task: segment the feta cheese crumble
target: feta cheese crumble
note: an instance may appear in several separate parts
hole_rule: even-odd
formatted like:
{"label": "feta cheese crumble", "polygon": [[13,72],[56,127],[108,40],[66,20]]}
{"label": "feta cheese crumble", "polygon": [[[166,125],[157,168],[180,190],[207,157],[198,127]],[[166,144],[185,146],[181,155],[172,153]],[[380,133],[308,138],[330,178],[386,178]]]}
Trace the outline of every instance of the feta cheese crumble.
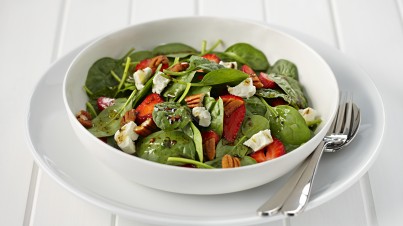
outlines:
{"label": "feta cheese crumble", "polygon": [[256,88],[253,84],[253,82],[251,78],[247,78],[236,86],[234,87],[228,87],[228,91],[230,94],[238,96],[244,98],[248,98],[252,96],[256,93]]}
{"label": "feta cheese crumble", "polygon": [[153,81],[152,92],[154,93],[161,94],[162,90],[163,91],[170,81],[170,79],[163,76],[164,74],[163,72],[159,72],[154,76]]}
{"label": "feta cheese crumble", "polygon": [[249,139],[243,143],[244,145],[249,147],[255,152],[263,148],[273,142],[273,139],[271,135],[271,131],[268,129],[264,130],[263,130],[255,134]]}
{"label": "feta cheese crumble", "polygon": [[220,61],[219,64],[224,66],[226,68],[237,69],[237,62],[226,62]]}
{"label": "feta cheese crumble", "polygon": [[208,127],[211,123],[211,116],[209,111],[204,107],[194,107],[192,110],[192,115],[197,118],[198,118],[199,122],[199,125],[204,127]]}
{"label": "feta cheese crumble", "polygon": [[146,68],[137,70],[133,75],[133,78],[135,82],[135,87],[136,85],[137,90],[139,90],[143,89],[146,82],[151,76],[152,72],[152,69],[149,67]]}
{"label": "feta cheese crumble", "polygon": [[319,116],[317,112],[317,111],[310,107],[308,107],[304,109],[299,109],[299,113],[302,115],[306,122],[307,123],[314,121]]}
{"label": "feta cheese crumble", "polygon": [[138,139],[138,134],[134,132],[134,130],[137,125],[132,121],[130,121],[130,122],[121,127],[116,133],[115,132],[114,138],[117,144],[121,150],[129,154],[131,154],[135,153],[135,146],[134,141]]}

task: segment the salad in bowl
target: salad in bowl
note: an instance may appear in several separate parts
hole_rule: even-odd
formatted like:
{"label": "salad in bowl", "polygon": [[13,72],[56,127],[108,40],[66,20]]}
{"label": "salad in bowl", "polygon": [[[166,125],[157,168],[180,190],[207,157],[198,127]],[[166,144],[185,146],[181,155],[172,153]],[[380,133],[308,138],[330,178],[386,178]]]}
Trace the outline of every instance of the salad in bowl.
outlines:
{"label": "salad in bowl", "polygon": [[313,136],[314,131],[321,122],[319,115],[309,104],[298,79],[298,68],[294,63],[284,59],[279,59],[271,65],[262,51],[247,43],[234,43],[222,52],[213,51],[223,42],[219,40],[208,50],[206,42],[202,42],[200,51],[183,43],[169,43],[157,46],[153,50],[130,51],[120,59],[104,57],[96,61],[89,69],[84,87],[89,99],[85,109],[76,113],[77,120],[95,136],[110,145],[124,152],[147,160],[165,164],[195,168],[231,168],[255,164],[279,157],[307,142]]}
{"label": "salad in bowl", "polygon": [[338,86],[331,69],[323,59],[307,45],[291,36],[266,25],[239,20],[209,17],[187,17],[154,21],[127,27],[103,36],[90,44],[79,53],[69,67],[63,83],[63,97],[68,118],[78,139],[94,157],[121,176],[129,180],[149,187],[171,192],[190,194],[219,194],[239,191],[259,186],[283,176],[301,163],[314,149],[324,137],[337,111],[338,97]]}

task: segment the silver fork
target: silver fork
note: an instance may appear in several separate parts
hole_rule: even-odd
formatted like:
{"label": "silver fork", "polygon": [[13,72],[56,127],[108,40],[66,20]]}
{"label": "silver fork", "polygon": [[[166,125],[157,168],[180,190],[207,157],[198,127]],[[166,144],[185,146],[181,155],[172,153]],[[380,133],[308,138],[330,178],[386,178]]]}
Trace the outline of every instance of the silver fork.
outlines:
{"label": "silver fork", "polygon": [[360,122],[360,110],[352,101],[352,94],[347,94],[341,96],[337,115],[330,128],[326,136],[314,151],[300,166],[289,179],[285,185],[269,200],[257,210],[258,214],[264,216],[268,216],[276,214],[281,210],[285,215],[294,216],[303,211],[308,203],[314,178],[319,161],[323,152],[334,152],[339,150],[344,146],[350,143],[357,133]]}

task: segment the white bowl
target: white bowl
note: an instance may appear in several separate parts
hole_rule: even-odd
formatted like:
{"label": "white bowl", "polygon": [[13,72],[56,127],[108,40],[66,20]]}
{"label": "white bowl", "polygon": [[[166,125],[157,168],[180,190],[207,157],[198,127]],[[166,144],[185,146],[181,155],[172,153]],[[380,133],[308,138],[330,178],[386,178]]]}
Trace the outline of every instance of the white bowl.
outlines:
{"label": "white bowl", "polygon": [[[132,26],[125,28],[102,37],[92,43],[78,54],[67,71],[63,86],[63,96],[69,119],[78,138],[93,155],[94,159],[98,159],[122,176],[131,181],[150,187],[170,192],[192,194],[219,194],[239,191],[259,186],[274,180],[284,175],[302,162],[314,149],[325,135],[337,110],[339,94],[337,82],[331,69],[321,56],[304,43],[287,34],[262,24],[232,19],[205,17],[191,17],[189,18],[178,18],[155,21]],[[107,56],[115,58],[121,58],[130,48],[134,47],[138,50],[149,50],[160,44],[174,42],[181,42],[196,48],[200,47],[203,39],[212,44],[219,39],[224,40],[223,50],[230,45],[239,42],[247,42],[263,51],[271,64],[281,58],[288,59],[297,65],[299,72],[299,79],[302,84],[309,99],[310,104],[319,112],[323,121],[312,139],[293,151],[276,159],[262,163],[231,169],[196,169],[171,166],[153,162],[129,155],[106,144],[95,137],[82,126],[76,119],[75,114],[85,107],[87,97],[83,88],[88,70],[93,63],[100,58]]]}

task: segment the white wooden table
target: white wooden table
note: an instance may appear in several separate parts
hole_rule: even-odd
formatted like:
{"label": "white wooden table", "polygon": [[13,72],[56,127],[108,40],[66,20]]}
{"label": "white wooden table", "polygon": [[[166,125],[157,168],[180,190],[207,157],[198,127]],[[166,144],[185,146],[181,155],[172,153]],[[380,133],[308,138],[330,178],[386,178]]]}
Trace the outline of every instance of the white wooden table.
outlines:
{"label": "white wooden table", "polygon": [[116,0],[0,0],[0,95],[1,100],[0,126],[0,225],[9,226],[51,226],[55,225],[78,226],[96,225],[105,226],[147,225],[142,222],[120,216],[85,201],[68,191],[40,169],[34,161],[28,146],[25,132],[27,107],[33,89],[45,71],[54,62],[77,47],[103,34],[129,25],[157,19],[182,16],[212,16],[242,18],[269,23],[307,34],[339,50],[363,67],[373,80],[380,92],[384,103],[386,118],[385,132],[378,157],[367,173],[357,182],[342,193],[324,204],[310,210],[297,217],[272,222],[266,225],[290,225],[295,226],[312,225],[403,225],[403,163],[403,152],[401,146],[403,122],[403,91],[401,87],[403,83],[403,0],[263,0]]}

